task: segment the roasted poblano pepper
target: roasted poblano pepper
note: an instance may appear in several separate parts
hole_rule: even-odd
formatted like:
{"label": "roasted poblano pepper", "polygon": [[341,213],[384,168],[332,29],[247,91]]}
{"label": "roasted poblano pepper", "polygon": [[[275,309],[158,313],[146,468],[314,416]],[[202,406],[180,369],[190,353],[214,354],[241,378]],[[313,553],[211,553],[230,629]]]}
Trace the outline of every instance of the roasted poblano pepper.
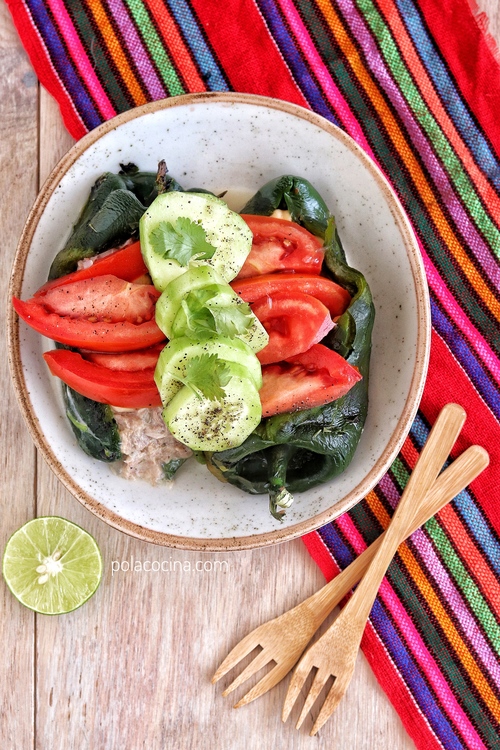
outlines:
{"label": "roasted poblano pepper", "polygon": [[336,326],[322,343],[341,354],[350,364],[358,368],[363,377],[346,395],[326,405],[292,413],[280,414],[263,420],[250,436],[238,448],[206,455],[207,466],[219,477],[252,494],[269,493],[271,513],[279,519],[292,500],[291,493],[304,491],[333,478],[345,470],[353,457],[365,423],[368,403],[368,379],[374,309],[370,290],[363,274],[349,266],[334,222],[322,198],[306,180],[291,176],[284,176],[267,183],[245,206],[241,212],[269,215],[276,209],[288,209],[293,219],[317,236],[324,238],[326,251],[323,272],[350,292],[352,298],[349,307],[337,322]]}
{"label": "roasted poblano pepper", "polygon": [[93,457],[105,462],[113,462],[121,458],[120,439],[119,431],[110,406],[96,402],[78,393],[63,383],[63,396],[66,413],[77,441],[84,452]]}
{"label": "roasted poblano pepper", "polygon": [[[91,189],[90,196],[64,247],[55,257],[49,272],[49,281],[76,270],[78,261],[93,256],[130,238],[137,232],[140,218],[157,195],[160,188],[157,181],[157,172],[142,172],[133,164],[121,165],[121,170],[118,174],[106,173],[99,177]],[[181,186],[169,176],[162,185],[161,190],[182,190]]]}
{"label": "roasted poblano pepper", "polygon": [[[121,171],[117,174],[107,173],[98,178],[91,190],[90,196],[65,246],[56,256],[50,268],[49,280],[57,278],[75,270],[80,259],[93,256],[131,237],[137,229],[139,220],[146,209],[161,191],[182,189],[175,179],[163,174],[163,183],[159,186],[157,172],[142,172],[134,164],[120,165]],[[79,445],[86,454],[105,462],[113,462],[121,459],[120,435],[112,410],[108,405],[96,402],[81,395],[63,383],[63,397],[67,416]],[[171,463],[165,471],[165,478],[171,478],[180,464]]]}

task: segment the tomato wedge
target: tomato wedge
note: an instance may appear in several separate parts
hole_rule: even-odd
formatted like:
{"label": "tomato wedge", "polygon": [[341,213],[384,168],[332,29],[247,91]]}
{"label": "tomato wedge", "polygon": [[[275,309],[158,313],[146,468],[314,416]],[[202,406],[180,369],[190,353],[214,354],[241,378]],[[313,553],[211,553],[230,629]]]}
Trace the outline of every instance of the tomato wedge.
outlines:
{"label": "tomato wedge", "polygon": [[294,271],[302,273],[320,274],[324,255],[323,244],[322,240],[294,222],[276,218],[245,214],[241,216],[248,225],[253,234],[252,248],[236,279],[241,279],[277,271]]}
{"label": "tomato wedge", "polygon": [[309,294],[323,303],[328,309],[333,318],[343,314],[349,305],[351,297],[348,291],[333,281],[325,277],[311,274],[289,273],[284,272],[252,277],[233,281],[231,285],[234,291],[247,303],[252,303],[261,297],[272,296],[277,293],[284,292],[291,294],[298,292]]}
{"label": "tomato wedge", "polygon": [[159,356],[165,345],[165,341],[151,347],[144,349],[135,351],[116,353],[90,352],[92,351],[81,350],[80,353],[85,360],[101,365],[113,371],[131,372],[135,372],[147,369],[155,369]]}
{"label": "tomato wedge", "polygon": [[141,252],[140,242],[138,241],[122,248],[111,250],[87,260],[93,262],[86,267],[46,283],[34,295],[44,294],[47,290],[77,281],[110,274],[126,281],[136,281],[149,272],[144,262]]}
{"label": "tomato wedge", "polygon": [[316,344],[304,353],[291,357],[288,361],[269,365],[262,368],[263,384],[259,393],[264,417],[281,413],[297,411],[323,405],[344,396],[362,377],[360,373],[338,354],[321,344]]}
{"label": "tomato wedge", "polygon": [[105,352],[115,352],[130,351],[143,348],[165,339],[164,335],[153,320],[140,324],[125,322],[118,323],[92,322],[82,319],[62,317],[55,313],[51,313],[42,305],[33,300],[23,301],[13,297],[13,306],[20,317],[30,326],[39,333],[57,342],[71,346]]}
{"label": "tomato wedge", "polygon": [[280,293],[276,295],[259,298],[252,306],[252,311],[261,322],[269,335],[269,343],[256,354],[261,364],[268,364],[280,361],[288,357],[305,351],[322,339],[334,325],[328,310],[321,302],[310,295],[301,293],[290,294],[286,293]]}
{"label": "tomato wedge", "polygon": [[77,352],[59,349],[44,353],[44,358],[52,374],[58,377],[69,386],[79,393],[95,401],[125,408],[141,408],[157,406],[161,406],[161,399],[154,380],[154,368],[149,368],[134,372],[118,371],[86,360]]}
{"label": "tomato wedge", "polygon": [[160,294],[152,285],[135,284],[108,274],[94,278],[79,280],[54,288],[48,289],[43,293],[37,293],[33,299],[49,311],[64,317],[88,319],[92,322],[102,321],[112,323],[127,321],[131,323],[140,323],[153,319],[155,312],[155,304]]}

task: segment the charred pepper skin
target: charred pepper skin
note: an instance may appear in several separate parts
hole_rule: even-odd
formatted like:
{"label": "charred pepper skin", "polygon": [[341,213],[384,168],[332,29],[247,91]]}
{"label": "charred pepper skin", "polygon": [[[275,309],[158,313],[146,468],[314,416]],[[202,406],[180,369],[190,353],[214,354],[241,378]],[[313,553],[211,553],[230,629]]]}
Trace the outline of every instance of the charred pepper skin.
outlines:
{"label": "charred pepper skin", "polygon": [[363,377],[346,395],[326,405],[292,413],[277,415],[263,420],[242,445],[231,450],[206,455],[207,464],[228,482],[251,494],[270,494],[271,511],[277,518],[281,515],[273,500],[280,488],[291,493],[302,492],[334,478],[346,469],[353,457],[364,427],[368,406],[368,390],[371,337],[375,312],[369,287],[362,273],[349,266],[334,222],[322,198],[306,180],[291,176],[283,176],[266,184],[245,206],[241,213],[264,213],[269,216],[276,208],[288,208],[293,219],[315,234],[324,238],[326,250],[323,273],[347,289],[352,296],[351,303],[331,333],[322,343],[341,354],[350,364],[358,368]]}
{"label": "charred pepper skin", "polygon": [[[129,238],[137,228],[139,219],[157,194],[156,172],[142,172],[133,164],[121,165],[120,174],[106,173],[98,178],[65,246],[55,257],[49,272],[49,281],[74,271],[80,259],[93,256]],[[76,440],[84,452],[98,460],[111,463],[122,459],[120,435],[110,407],[86,398],[63,383],[62,387],[66,413]],[[170,189],[182,190],[181,186],[172,178],[170,182]],[[117,221],[115,209],[117,205],[123,208]],[[56,343],[56,348],[71,348]],[[170,467],[170,476],[174,474],[174,467]],[[131,207],[131,215],[126,214]]]}
{"label": "charred pepper skin", "polygon": [[[183,187],[165,171],[160,185],[158,172],[141,171],[135,164],[120,164],[120,173],[105,173],[98,178],[92,187],[89,198],[78,219],[65,246],[55,257],[49,272],[49,281],[75,271],[79,260],[96,255],[133,236],[138,227],[139,220],[146,209],[154,200],[160,192],[183,191]],[[82,396],[62,383],[67,416],[79,446],[89,455],[98,460],[110,463],[121,459],[121,444],[119,431],[110,407]],[[172,461],[164,467],[165,479],[171,479],[185,459]],[[56,348],[71,348],[56,343]],[[192,188],[190,192],[199,192],[198,188]]]}
{"label": "charred pepper skin", "polygon": [[82,450],[93,458],[110,463],[121,459],[120,436],[111,408],[107,405],[96,402],[78,393],[63,383],[62,387],[65,410],[73,432]]}
{"label": "charred pepper skin", "polygon": [[316,190],[307,180],[289,175],[284,175],[268,182],[249,200],[240,213],[269,216],[277,209],[288,210],[293,220],[316,236],[323,238],[325,234],[330,214],[325,202]]}
{"label": "charred pepper skin", "polygon": [[[79,260],[93,256],[130,238],[137,232],[139,221],[146,209],[158,194],[157,174],[153,172],[142,172],[134,164],[122,165],[120,173],[105,173],[98,178],[91,189],[89,198],[64,247],[54,258],[49,271],[49,281],[75,271]],[[168,177],[165,190],[183,190],[174,178]]]}

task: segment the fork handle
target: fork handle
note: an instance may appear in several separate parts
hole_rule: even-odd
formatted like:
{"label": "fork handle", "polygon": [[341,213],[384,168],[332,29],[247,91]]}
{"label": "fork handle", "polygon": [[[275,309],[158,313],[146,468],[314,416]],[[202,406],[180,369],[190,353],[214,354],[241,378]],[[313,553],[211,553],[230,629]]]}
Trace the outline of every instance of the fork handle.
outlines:
{"label": "fork handle", "polygon": [[418,508],[434,483],[458,436],[465,420],[465,411],[458,404],[447,404],[440,412],[403,493],[384,538],[355,593],[342,612],[343,617],[365,623],[368,618],[381,583],[399,545],[406,536],[406,530],[415,516]]}
{"label": "fork handle", "polygon": [[[406,538],[412,534],[449,502],[482,472],[489,465],[489,456],[486,450],[478,445],[473,445],[467,449],[446,469],[439,476],[419,508],[416,515],[406,530]],[[385,531],[346,568],[333,579],[312,595],[306,600],[309,606],[314,613],[319,627],[326,618],[363,576],[373,559],[385,536]]]}

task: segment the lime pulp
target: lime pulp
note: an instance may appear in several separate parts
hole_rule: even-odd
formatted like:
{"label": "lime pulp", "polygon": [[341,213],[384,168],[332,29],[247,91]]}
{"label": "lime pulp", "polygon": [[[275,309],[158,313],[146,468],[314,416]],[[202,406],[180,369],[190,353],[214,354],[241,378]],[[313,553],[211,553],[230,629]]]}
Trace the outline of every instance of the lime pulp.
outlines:
{"label": "lime pulp", "polygon": [[61,517],[47,516],[30,520],[12,534],[5,548],[3,559],[3,576],[13,595],[26,607],[43,614],[59,614],[71,612],[89,599],[97,589],[102,575],[102,558],[95,539],[79,526]]}

